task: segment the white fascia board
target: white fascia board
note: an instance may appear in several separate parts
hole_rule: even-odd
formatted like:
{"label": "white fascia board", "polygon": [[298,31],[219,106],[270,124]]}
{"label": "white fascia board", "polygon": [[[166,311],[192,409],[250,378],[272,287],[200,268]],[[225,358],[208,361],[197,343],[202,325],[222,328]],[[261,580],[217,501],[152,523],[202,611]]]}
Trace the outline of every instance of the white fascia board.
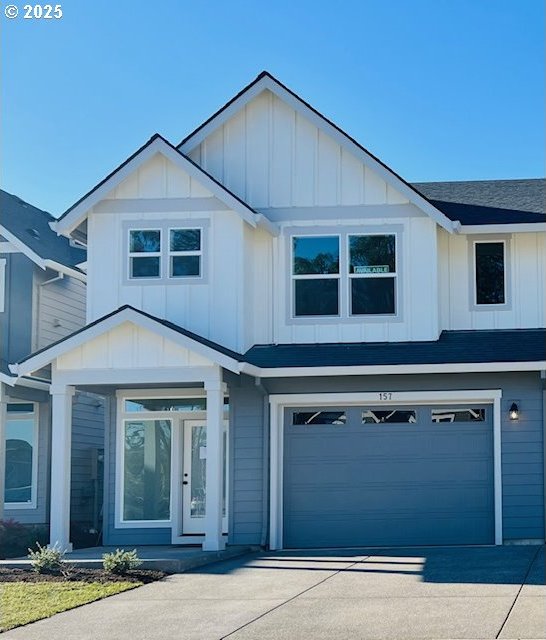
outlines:
{"label": "white fascia board", "polygon": [[457,233],[464,234],[470,234],[474,235],[479,234],[491,234],[514,233],[521,233],[542,232],[546,231],[546,223],[522,223],[520,224],[503,224],[481,225],[461,225]]}
{"label": "white fascia board", "polygon": [[322,116],[313,110],[298,98],[279,84],[271,76],[264,76],[203,127],[179,147],[183,153],[187,154],[205,139],[210,133],[223,124],[256,96],[263,91],[267,89],[324,132],[345,148],[351,152],[379,175],[384,180],[429,216],[438,224],[450,233],[454,233],[455,223],[386,167],[365,151],[345,134],[334,126]]}
{"label": "white fascia board", "polygon": [[242,217],[251,227],[256,227],[255,213],[227,191],[179,152],[160,138],[156,138],[127,163],[119,169],[105,182],[91,193],[65,216],[55,222],[50,223],[51,228],[58,234],[67,236],[82,223],[91,208],[106,197],[111,191],[149,159],[159,153],[189,174],[193,178],[209,190],[228,206]]}
{"label": "white fascia board", "polygon": [[41,268],[45,270],[46,266],[44,260],[37,254],[33,251],[22,241],[8,230],[4,226],[0,225],[0,234],[4,237],[22,253],[27,256],[30,260],[36,264]]}
{"label": "white fascia board", "polygon": [[56,271],[61,274],[67,275],[74,278],[86,283],[87,279],[87,275],[79,271],[52,260],[46,259],[44,262],[45,267]]}
{"label": "white fascia board", "polygon": [[538,371],[544,369],[546,365],[546,361],[538,361],[536,362],[467,363],[431,364],[397,365],[338,366],[322,367],[296,367],[274,368],[262,368],[246,363],[241,363],[240,368],[241,373],[263,378],[280,377],[310,377],[333,376],[372,375],[390,375],[452,373],[483,372],[491,373],[495,372]]}
{"label": "white fascia board", "polygon": [[238,373],[239,365],[237,361],[154,320],[131,309],[125,309],[90,327],[86,328],[54,345],[40,352],[21,363],[9,365],[10,371],[19,376],[27,375],[49,364],[60,356],[77,347],[115,328],[125,322],[129,322],[162,336],[192,351],[233,372]]}
{"label": "white fascia board", "polygon": [[274,222],[270,221],[264,214],[260,213],[255,217],[258,228],[262,228],[268,232],[274,237],[278,237],[280,234],[280,227]]}
{"label": "white fascia board", "polygon": [[4,373],[0,372],[0,382],[13,387],[17,382],[17,377],[15,376],[11,376]]}

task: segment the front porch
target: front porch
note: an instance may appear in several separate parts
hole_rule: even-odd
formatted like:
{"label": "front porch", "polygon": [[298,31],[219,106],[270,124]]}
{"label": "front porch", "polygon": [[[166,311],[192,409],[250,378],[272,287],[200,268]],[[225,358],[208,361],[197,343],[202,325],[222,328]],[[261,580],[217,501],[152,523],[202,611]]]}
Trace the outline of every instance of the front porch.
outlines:
{"label": "front porch", "polygon": [[51,364],[51,400],[52,422],[51,453],[50,543],[71,551],[70,528],[70,501],[72,418],[72,398],[76,389],[92,391],[106,397],[105,484],[103,511],[103,539],[106,544],[121,546],[178,544],[201,545],[203,551],[217,552],[225,548],[227,539],[229,494],[227,479],[229,465],[227,428],[229,404],[224,372],[238,370],[232,358],[157,320],[130,308],[124,308],[88,326],[81,331],[16,365],[18,375],[27,375]]}

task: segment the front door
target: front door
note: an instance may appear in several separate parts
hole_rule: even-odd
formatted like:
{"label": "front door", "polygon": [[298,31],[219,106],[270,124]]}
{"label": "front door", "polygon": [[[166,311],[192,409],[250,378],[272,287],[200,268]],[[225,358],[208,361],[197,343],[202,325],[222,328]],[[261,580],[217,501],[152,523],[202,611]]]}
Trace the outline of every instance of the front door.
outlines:
{"label": "front door", "polygon": [[[206,438],[206,420],[185,420],[183,424],[182,510],[182,535],[195,535],[204,534],[204,519],[206,511],[206,461],[207,457]],[[227,421],[225,421],[223,434],[224,440],[223,448],[224,454],[223,473],[224,477],[223,490],[223,530],[227,533],[227,494],[226,490],[227,482]]]}

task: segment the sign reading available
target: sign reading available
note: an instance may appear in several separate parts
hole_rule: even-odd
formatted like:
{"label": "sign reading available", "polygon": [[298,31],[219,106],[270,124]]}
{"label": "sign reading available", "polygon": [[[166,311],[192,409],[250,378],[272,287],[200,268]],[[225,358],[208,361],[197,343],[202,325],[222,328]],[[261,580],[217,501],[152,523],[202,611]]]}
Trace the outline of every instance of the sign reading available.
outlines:
{"label": "sign reading available", "polygon": [[354,265],[354,274],[375,274],[390,273],[389,265],[365,266],[358,266]]}

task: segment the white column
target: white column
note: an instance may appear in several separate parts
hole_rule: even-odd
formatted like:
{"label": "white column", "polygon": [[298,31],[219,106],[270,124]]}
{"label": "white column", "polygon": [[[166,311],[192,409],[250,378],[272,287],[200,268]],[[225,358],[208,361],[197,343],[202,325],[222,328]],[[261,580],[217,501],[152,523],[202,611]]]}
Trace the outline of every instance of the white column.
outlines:
{"label": "white column", "polygon": [[205,539],[203,543],[203,550],[212,551],[225,549],[225,542],[222,535],[222,506],[223,472],[223,402],[224,398],[223,385],[220,379],[205,382],[207,405],[206,496],[205,533]]}
{"label": "white column", "polygon": [[69,538],[70,532],[70,498],[71,476],[71,443],[72,421],[72,399],[75,390],[73,386],[59,385],[52,385],[50,390],[52,401],[51,475],[50,508],[50,546],[57,544],[64,550],[72,551],[72,546]]}
{"label": "white column", "polygon": [[4,510],[5,473],[5,451],[6,433],[5,429],[6,421],[6,397],[5,397],[2,383],[0,383],[0,520],[3,520]]}

